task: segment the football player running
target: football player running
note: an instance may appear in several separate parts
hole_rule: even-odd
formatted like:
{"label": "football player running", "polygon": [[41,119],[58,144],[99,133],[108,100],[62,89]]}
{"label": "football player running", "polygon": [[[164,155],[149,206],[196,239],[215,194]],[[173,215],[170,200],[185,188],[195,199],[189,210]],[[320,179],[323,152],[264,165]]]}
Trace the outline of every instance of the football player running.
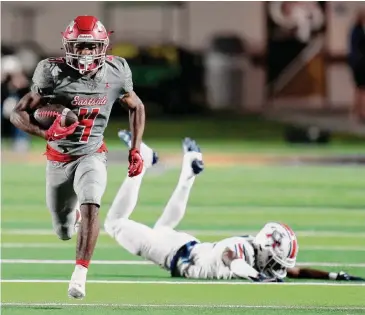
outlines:
{"label": "football player running", "polygon": [[[133,132],[131,147],[129,153],[129,169],[128,176],[138,176],[142,170],[143,161],[139,151],[145,123],[144,105],[133,90],[132,73],[125,59],[115,56],[105,55],[109,45],[109,33],[97,18],[92,16],[79,16],[70,23],[62,34],[65,57],[59,58],[50,58],[40,61],[34,72],[31,92],[24,96],[16,106],[11,116],[11,122],[18,128],[30,134],[38,136],[47,141],[46,202],[52,217],[55,232],[61,240],[69,240],[78,230],[76,250],[76,264],[68,289],[69,296],[75,298],[83,298],[85,294],[85,286],[88,268],[94,251],[99,232],[99,221],[98,212],[107,183],[106,158],[107,149],[103,139],[103,134],[108,122],[113,105],[117,99],[129,108],[130,125]],[[56,118],[52,126],[47,130],[42,129],[32,120],[32,112],[48,101],[66,106],[78,116],[78,121],[68,127],[61,127],[61,115]]]}
{"label": "football player running", "polygon": [[[329,273],[312,269],[295,267],[298,248],[297,238],[291,228],[284,224],[273,222],[267,223],[256,236],[242,236],[232,237],[213,243],[201,242],[192,235],[174,230],[184,216],[190,192],[197,175],[203,171],[204,167],[202,155],[196,142],[186,137],[183,143],[183,161],[179,181],[161,216],[152,228],[129,219],[136,205],[143,177],[147,169],[157,163],[157,154],[145,144],[141,143],[141,153],[145,163],[141,174],[133,178],[126,177],[117,194],[107,215],[104,225],[107,233],[129,252],[142,257],[156,264],[169,271],[173,277],[181,277],[199,279],[245,279],[256,282],[281,282],[286,277],[343,280],[363,280],[344,273]],[[118,135],[121,140],[130,147],[131,143],[131,134],[126,131],[120,131]]]}

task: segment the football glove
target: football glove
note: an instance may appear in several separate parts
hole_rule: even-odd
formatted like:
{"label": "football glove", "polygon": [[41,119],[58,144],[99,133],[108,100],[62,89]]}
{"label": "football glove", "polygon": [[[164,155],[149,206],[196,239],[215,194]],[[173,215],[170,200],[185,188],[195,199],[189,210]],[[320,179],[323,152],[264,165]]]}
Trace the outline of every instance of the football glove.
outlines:
{"label": "football glove", "polygon": [[265,282],[263,283],[272,282],[281,282],[275,277],[269,277],[262,273],[259,273],[257,277],[256,278],[250,277],[250,279],[254,282]]}
{"label": "football glove", "polygon": [[65,138],[70,135],[74,133],[75,130],[79,123],[80,122],[76,122],[71,125],[67,127],[63,127],[61,126],[61,122],[62,116],[58,115],[51,126],[46,132],[45,134],[46,138],[47,141],[51,141],[60,140]]}
{"label": "football glove", "polygon": [[131,177],[137,176],[142,172],[143,166],[143,160],[138,149],[137,149],[134,148],[129,151],[129,161],[128,176]]}

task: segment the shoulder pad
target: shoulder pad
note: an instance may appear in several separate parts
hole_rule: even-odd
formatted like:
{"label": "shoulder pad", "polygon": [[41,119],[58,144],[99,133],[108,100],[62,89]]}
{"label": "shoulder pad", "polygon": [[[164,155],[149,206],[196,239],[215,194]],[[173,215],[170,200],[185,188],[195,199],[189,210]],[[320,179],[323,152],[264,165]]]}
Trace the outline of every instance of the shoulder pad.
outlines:
{"label": "shoulder pad", "polygon": [[118,68],[122,68],[124,69],[126,67],[127,61],[123,58],[119,56],[107,55],[106,58],[106,62],[107,62]]}

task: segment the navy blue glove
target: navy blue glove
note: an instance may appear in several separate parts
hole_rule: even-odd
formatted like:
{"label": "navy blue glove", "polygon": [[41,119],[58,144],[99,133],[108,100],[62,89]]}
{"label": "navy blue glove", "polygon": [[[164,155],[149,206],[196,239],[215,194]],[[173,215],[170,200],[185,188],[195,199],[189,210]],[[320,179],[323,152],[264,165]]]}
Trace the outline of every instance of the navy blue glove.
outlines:
{"label": "navy blue glove", "polygon": [[271,282],[281,282],[275,277],[269,277],[262,273],[259,273],[257,278],[250,277],[251,280],[255,282],[262,282],[266,283]]}

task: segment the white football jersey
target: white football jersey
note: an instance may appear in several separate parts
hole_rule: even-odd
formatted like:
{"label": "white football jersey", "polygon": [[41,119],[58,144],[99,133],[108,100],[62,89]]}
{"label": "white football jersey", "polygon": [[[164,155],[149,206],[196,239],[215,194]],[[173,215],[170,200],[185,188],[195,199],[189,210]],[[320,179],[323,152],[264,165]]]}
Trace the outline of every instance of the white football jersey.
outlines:
{"label": "white football jersey", "polygon": [[254,249],[252,245],[252,241],[253,237],[249,236],[245,236],[241,237],[231,237],[215,243],[200,243],[194,246],[190,255],[189,263],[184,263],[179,266],[181,275],[187,278],[202,279],[231,279],[238,278],[223,261],[223,255],[227,248],[228,248],[235,252],[238,257],[245,260],[245,262],[254,268],[255,266],[255,258]]}

